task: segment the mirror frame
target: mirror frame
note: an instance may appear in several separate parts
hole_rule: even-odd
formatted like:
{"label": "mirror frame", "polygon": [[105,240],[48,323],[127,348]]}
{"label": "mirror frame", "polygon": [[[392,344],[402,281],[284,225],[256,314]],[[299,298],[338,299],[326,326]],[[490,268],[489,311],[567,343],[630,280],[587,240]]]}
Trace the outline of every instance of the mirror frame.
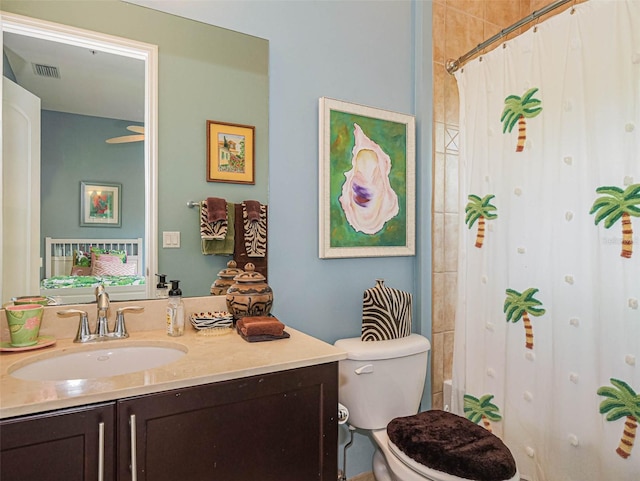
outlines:
{"label": "mirror frame", "polygon": [[[158,47],[155,45],[33,18],[5,12],[0,12],[1,31],[62,43],[142,60],[145,64],[145,106],[144,121],[145,129],[144,152],[145,192],[145,212],[144,259],[146,282],[146,299],[155,298],[155,284],[151,278],[158,269],[158,244],[157,239],[158,217],[158,65]],[[0,39],[0,50],[4,42]]]}

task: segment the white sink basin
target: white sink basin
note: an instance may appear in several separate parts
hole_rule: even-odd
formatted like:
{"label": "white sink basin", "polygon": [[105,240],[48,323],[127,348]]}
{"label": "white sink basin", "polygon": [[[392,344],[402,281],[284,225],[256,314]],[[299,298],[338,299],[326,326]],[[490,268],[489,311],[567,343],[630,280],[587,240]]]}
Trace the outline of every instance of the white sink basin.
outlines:
{"label": "white sink basin", "polygon": [[133,345],[93,346],[89,348],[80,348],[62,352],[53,356],[44,356],[34,359],[10,372],[13,377],[26,380],[53,381],[103,378],[155,368],[174,362],[186,354],[187,348],[181,345],[172,343],[154,344],[152,345]]}

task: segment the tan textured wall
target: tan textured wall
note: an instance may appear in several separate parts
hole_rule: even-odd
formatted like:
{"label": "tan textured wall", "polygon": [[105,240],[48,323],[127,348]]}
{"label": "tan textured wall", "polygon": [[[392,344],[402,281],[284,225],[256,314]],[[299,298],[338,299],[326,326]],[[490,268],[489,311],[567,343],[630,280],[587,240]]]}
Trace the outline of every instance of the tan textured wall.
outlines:
{"label": "tan textured wall", "polygon": [[[432,233],[433,257],[432,288],[432,408],[443,408],[443,380],[451,378],[453,349],[457,272],[457,246],[459,229],[462,224],[458,210],[458,156],[459,108],[457,84],[454,77],[446,72],[445,64],[448,59],[456,59],[487,39],[533,12],[553,2],[549,0],[433,0],[433,72],[434,77],[433,108],[433,218]],[[571,6],[571,2],[553,12],[554,15]],[[521,28],[521,32],[531,27],[531,24]],[[501,43],[496,43],[488,49],[497,47]],[[514,37],[519,32],[515,32],[508,37]]]}

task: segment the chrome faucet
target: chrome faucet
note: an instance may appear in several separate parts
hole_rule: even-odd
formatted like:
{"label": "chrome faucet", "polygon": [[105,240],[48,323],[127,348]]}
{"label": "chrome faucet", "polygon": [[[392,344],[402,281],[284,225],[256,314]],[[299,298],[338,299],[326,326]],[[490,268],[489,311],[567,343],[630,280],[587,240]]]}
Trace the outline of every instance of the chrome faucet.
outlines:
{"label": "chrome faucet", "polygon": [[96,334],[98,338],[106,337],[109,333],[107,316],[109,308],[109,296],[102,284],[99,284],[95,290],[97,309],[97,319]]}
{"label": "chrome faucet", "polygon": [[67,309],[69,310],[59,311],[56,313],[60,316],[67,317],[77,314],[80,316],[80,320],[76,336],[73,342],[79,343],[83,343],[92,341],[96,340],[96,336],[90,332],[90,330],[87,312],[81,310],[75,309]]}
{"label": "chrome faucet", "polygon": [[141,312],[145,308],[137,306],[129,306],[118,308],[116,312],[116,319],[113,331],[109,331],[108,322],[109,296],[102,284],[95,289],[97,309],[97,318],[95,334],[91,334],[87,312],[76,309],[70,309],[62,311],[58,311],[57,314],[64,317],[71,316],[76,314],[80,316],[80,320],[77,333],[74,342],[81,343],[100,341],[111,339],[123,339],[129,337],[125,324],[124,313],[128,311],[135,312]]}

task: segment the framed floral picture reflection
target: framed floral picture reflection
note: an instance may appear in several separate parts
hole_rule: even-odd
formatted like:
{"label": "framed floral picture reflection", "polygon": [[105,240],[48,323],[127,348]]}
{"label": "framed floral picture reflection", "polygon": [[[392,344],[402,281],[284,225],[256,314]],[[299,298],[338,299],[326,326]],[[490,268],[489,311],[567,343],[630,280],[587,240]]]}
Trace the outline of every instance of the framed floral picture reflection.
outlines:
{"label": "framed floral picture reflection", "polygon": [[81,214],[80,225],[85,226],[121,227],[121,193],[122,185],[118,183],[97,182],[81,181],[80,210]]}

